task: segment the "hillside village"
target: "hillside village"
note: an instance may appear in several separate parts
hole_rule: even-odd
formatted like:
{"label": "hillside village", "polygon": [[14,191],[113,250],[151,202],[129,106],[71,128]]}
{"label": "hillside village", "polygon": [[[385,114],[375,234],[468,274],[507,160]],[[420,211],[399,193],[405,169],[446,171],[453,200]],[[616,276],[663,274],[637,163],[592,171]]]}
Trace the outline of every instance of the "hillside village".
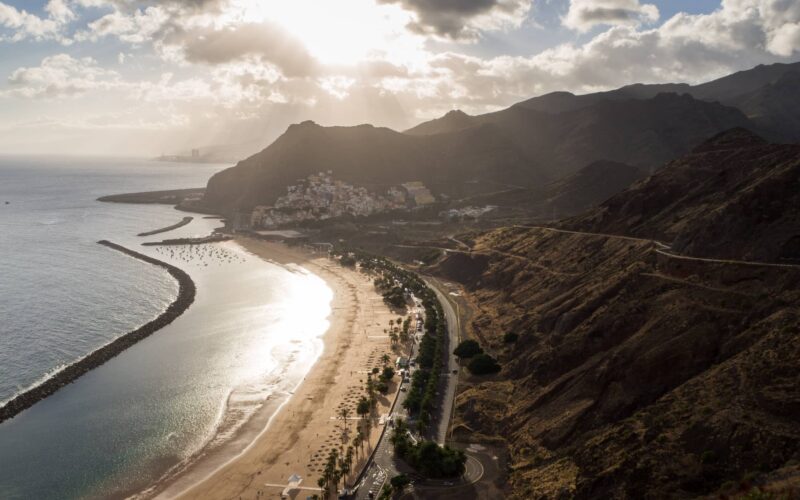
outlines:
{"label": "hillside village", "polygon": [[308,176],[297,183],[287,187],[287,194],[278,198],[272,206],[256,206],[251,214],[250,225],[253,229],[272,229],[277,227],[309,221],[323,220],[345,216],[367,216],[372,214],[396,210],[408,210],[433,204],[436,200],[429,190],[422,182],[416,181],[390,187],[384,194],[374,193],[363,187],[358,187],[333,177],[331,170]]}

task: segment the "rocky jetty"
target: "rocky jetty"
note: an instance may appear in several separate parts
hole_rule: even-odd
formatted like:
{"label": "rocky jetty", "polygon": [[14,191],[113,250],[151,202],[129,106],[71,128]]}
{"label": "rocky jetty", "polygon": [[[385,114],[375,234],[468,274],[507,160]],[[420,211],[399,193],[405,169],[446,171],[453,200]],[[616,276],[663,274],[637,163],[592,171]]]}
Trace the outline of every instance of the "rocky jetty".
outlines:
{"label": "rocky jetty", "polygon": [[146,232],[139,233],[137,236],[142,237],[149,236],[157,234],[174,230],[184,226],[190,223],[194,218],[190,216],[185,217],[179,222],[175,224],[162,228]]}
{"label": "rocky jetty", "polygon": [[179,283],[179,291],[176,298],[158,317],[138,328],[121,336],[58,372],[44,382],[21,393],[0,408],[0,423],[11,418],[57,391],[91,370],[100,366],[133,345],[174,321],[193,303],[196,293],[196,287],[189,275],[180,269],[167,263],[128,249],[112,242],[102,240],[97,243],[150,264],[164,268]]}

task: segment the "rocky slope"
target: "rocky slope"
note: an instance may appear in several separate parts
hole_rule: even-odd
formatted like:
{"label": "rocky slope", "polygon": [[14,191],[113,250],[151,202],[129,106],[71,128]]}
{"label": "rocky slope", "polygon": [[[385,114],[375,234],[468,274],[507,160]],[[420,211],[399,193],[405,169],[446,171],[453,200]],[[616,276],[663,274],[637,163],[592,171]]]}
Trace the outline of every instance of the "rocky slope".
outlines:
{"label": "rocky slope", "polygon": [[752,69],[735,73],[713,81],[693,86],[685,84],[632,84],[615,90],[582,95],[576,95],[566,92],[556,92],[533,98],[516,105],[521,107],[556,114],[589,107],[604,101],[635,99],[650,99],[662,93],[686,94],[700,100],[716,102],[739,109],[754,123],[757,128],[775,140],[791,142],[800,141],[800,103],[796,96],[800,90],[800,63],[786,64],[777,63],[770,65],[760,65]]}
{"label": "rocky slope", "polygon": [[[755,200],[769,199],[771,209],[795,214],[800,151],[795,147],[769,145],[750,135],[737,131],[716,138],[685,158],[675,162],[562,229],[515,227],[496,230],[475,237],[473,254],[453,254],[440,263],[437,271],[463,282],[475,313],[469,330],[505,367],[496,378],[469,378],[459,394],[455,434],[466,440],[501,439],[509,448],[512,466],[511,481],[516,498],[681,498],[738,491],[739,485],[759,480],[760,474],[790,466],[800,459],[800,268],[685,259],[659,252],[663,247],[647,238],[658,237],[681,242],[679,250],[700,250],[708,257],[750,256],[755,237],[792,231],[786,222],[733,208]],[[730,232],[712,232],[720,217],[731,221]],[[507,331],[521,334],[512,346],[501,340]],[[795,178],[794,189],[780,187]],[[749,227],[752,234],[734,228]]]}
{"label": "rocky slope", "polygon": [[800,262],[800,145],[773,145],[745,130],[737,129],[716,136],[688,155],[669,163],[654,175],[606,201],[598,207],[564,224],[566,228],[640,236],[670,243],[674,250],[693,256],[770,261]]}

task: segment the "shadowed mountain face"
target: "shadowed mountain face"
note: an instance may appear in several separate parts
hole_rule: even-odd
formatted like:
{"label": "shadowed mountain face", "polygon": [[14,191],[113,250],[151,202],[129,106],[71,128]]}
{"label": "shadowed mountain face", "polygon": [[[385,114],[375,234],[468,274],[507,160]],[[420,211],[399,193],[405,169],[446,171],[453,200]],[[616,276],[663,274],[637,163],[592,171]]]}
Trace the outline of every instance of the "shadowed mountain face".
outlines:
{"label": "shadowed mountain face", "polygon": [[[436,193],[455,197],[498,190],[503,187],[541,188],[547,183],[561,179],[598,160],[608,160],[645,168],[652,167],[686,152],[706,138],[722,130],[736,126],[753,127],[747,118],[737,110],[717,104],[698,101],[688,96],[663,94],[647,100],[605,101],[596,106],[556,115],[514,107],[499,113],[476,118],[474,126],[432,135],[418,135],[365,125],[354,127],[322,127],[309,122],[294,126],[265,150],[214,176],[209,182],[205,204],[226,211],[270,203],[296,180],[316,172],[331,170],[335,178],[367,187],[381,189],[407,181],[422,180]],[[450,114],[442,123],[461,122],[464,117]]]}
{"label": "shadowed mountain face", "polygon": [[528,100],[501,111],[473,117],[457,110],[401,133],[367,125],[352,127],[321,127],[309,122],[292,126],[268,148],[210,179],[204,204],[220,211],[247,210],[256,205],[269,204],[296,180],[316,172],[331,170],[335,178],[378,190],[407,181],[422,180],[436,193],[456,197],[493,192],[503,187],[518,187],[541,192],[546,184],[566,178],[592,162],[603,160],[649,169],[687,153],[713,134],[735,127],[761,131],[774,140],[800,140],[800,101],[794,97],[800,90],[800,63],[792,65],[761,66],[704,84],[631,85],[614,91],[578,96],[561,91]]}
{"label": "shadowed mountain face", "polygon": [[[482,435],[505,440],[511,452],[511,482],[515,498],[678,498],[733,491],[755,471],[782,471],[800,457],[800,343],[797,338],[800,319],[800,267],[775,267],[729,262],[728,258],[790,261],[798,255],[800,163],[800,146],[771,145],[743,129],[721,134],[592,210],[565,223],[561,229],[516,227],[494,230],[476,237],[473,254],[449,255],[437,268],[443,275],[454,269],[448,260],[459,259],[457,270],[475,312],[470,328],[473,336],[505,366],[497,378],[468,378],[459,397],[454,433],[475,440]],[[511,346],[501,340],[507,331],[521,335]],[[669,252],[649,237],[675,243]],[[721,260],[682,259],[677,253]]]}
{"label": "shadowed mountain face", "polygon": [[416,137],[368,125],[353,127],[322,127],[311,122],[290,126],[285,134],[263,151],[210,178],[204,202],[208,205],[222,210],[247,209],[256,205],[269,204],[286,191],[286,187],[311,174],[331,170],[336,179],[380,191],[403,182],[421,180],[438,194],[460,197],[484,190],[489,191],[515,184],[536,185],[544,182],[544,177],[509,139],[493,127],[481,127],[460,132],[429,137]]}
{"label": "shadowed mountain face", "polygon": [[695,256],[771,261],[788,260],[800,261],[800,145],[773,145],[745,130],[737,129],[716,136],[688,155],[669,163],[654,175],[606,201],[597,208],[564,224],[571,229],[640,236],[670,243],[675,250]]}
{"label": "shadowed mountain face", "polygon": [[645,172],[640,168],[616,162],[601,160],[590,164],[571,175],[548,186],[548,194],[544,202],[548,208],[563,216],[580,213],[595,206],[611,197],[645,176]]}

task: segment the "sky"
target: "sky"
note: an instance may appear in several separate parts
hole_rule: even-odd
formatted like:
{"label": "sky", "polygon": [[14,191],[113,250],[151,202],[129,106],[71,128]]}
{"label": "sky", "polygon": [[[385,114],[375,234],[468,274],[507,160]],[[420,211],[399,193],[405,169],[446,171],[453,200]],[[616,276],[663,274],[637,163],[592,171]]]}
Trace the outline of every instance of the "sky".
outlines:
{"label": "sky", "polygon": [[474,114],[497,110],[530,97],[557,90],[585,93],[636,83],[681,82],[698,83],[761,64],[800,61],[800,0],[161,0],[0,0],[0,154],[35,153],[150,156],[218,145],[237,145],[255,151],[277,138],[290,124],[310,119],[324,125],[372,124],[402,130],[456,108]]}

